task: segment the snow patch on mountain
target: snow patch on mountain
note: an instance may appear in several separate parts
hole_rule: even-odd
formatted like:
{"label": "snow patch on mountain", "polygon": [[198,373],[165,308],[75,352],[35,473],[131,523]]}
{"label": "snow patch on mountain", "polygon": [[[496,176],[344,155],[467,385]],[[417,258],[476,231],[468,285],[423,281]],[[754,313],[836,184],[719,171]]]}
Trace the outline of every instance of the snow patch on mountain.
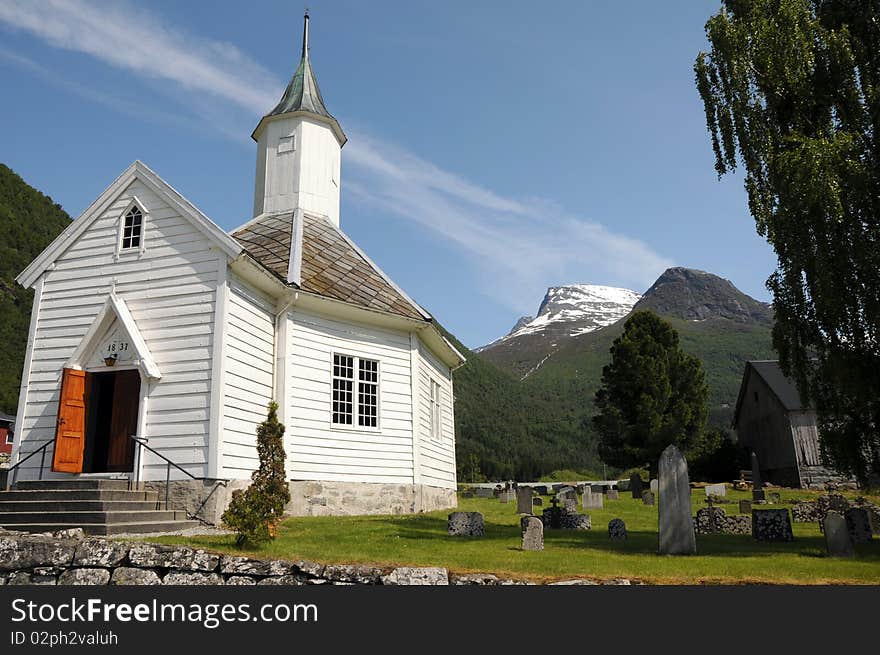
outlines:
{"label": "snow patch on mountain", "polygon": [[642,296],[636,292],[628,289],[599,285],[578,284],[549,288],[540,306],[536,318],[526,321],[529,317],[522,317],[507,335],[484,347],[492,346],[520,336],[551,331],[562,336],[575,336],[591,332],[616,322],[628,314]]}

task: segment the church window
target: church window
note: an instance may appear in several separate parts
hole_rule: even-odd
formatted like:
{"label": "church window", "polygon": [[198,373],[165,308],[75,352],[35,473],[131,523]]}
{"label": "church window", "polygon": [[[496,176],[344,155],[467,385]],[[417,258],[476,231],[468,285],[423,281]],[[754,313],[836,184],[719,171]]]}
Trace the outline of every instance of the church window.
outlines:
{"label": "church window", "polygon": [[124,216],[122,232],[121,250],[125,251],[130,250],[139,250],[142,244],[143,218],[143,213],[137,205],[133,205]]}
{"label": "church window", "polygon": [[333,358],[332,393],[332,424],[339,426],[347,426],[367,428],[378,428],[379,381],[379,362],[375,360],[360,358],[349,355],[334,353]]}
{"label": "church window", "polygon": [[430,432],[433,439],[437,440],[441,440],[441,388],[439,383],[432,379],[430,382],[430,424],[431,428]]}

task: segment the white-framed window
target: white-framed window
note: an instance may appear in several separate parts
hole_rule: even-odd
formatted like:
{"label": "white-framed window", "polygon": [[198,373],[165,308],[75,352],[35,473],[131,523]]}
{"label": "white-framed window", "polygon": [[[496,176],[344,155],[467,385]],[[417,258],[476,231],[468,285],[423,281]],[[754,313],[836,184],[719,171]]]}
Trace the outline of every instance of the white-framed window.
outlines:
{"label": "white-framed window", "polygon": [[431,437],[436,440],[441,440],[441,386],[435,379],[430,379],[430,417]]}
{"label": "white-framed window", "polygon": [[379,361],[340,353],[333,353],[332,393],[332,414],[331,421],[334,426],[370,429],[377,429],[379,425]]}
{"label": "white-framed window", "polygon": [[119,220],[119,230],[117,246],[117,255],[144,252],[144,233],[146,217],[149,212],[135,197],[125,210]]}

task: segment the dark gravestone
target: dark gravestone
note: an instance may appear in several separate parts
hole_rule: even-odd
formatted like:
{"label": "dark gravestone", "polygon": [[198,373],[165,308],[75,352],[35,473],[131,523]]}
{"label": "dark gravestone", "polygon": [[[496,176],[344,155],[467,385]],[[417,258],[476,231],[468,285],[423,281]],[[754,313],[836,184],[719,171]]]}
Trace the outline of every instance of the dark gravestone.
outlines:
{"label": "dark gravestone", "polygon": [[533,493],[531,488],[527,487],[519,487],[516,492],[517,502],[517,513],[531,515],[533,512]]}
{"label": "dark gravestone", "polygon": [[575,488],[570,486],[563,486],[556,490],[556,498],[558,498],[560,502],[571,500],[577,501],[577,493]]}
{"label": "dark gravestone", "polygon": [[649,506],[653,506],[655,501],[654,493],[649,490],[644,490],[641,497],[643,504]]}
{"label": "dark gravestone", "polygon": [[752,491],[753,501],[764,501],[765,497],[763,489],[763,485],[760,472],[760,468],[756,452],[752,451],[751,456],[752,479],[753,483],[753,493]]}
{"label": "dark gravestone", "polygon": [[476,496],[480,498],[491,498],[493,495],[493,491],[491,488],[481,487],[477,487],[475,491]]}
{"label": "dark gravestone", "polygon": [[642,492],[644,488],[641,478],[638,474],[633,474],[630,478],[630,488],[631,494],[633,499],[642,499]]}
{"label": "dark gravestone", "polygon": [[615,518],[610,521],[608,525],[608,530],[609,538],[613,540],[625,540],[627,537],[627,533],[625,523],[621,518]]}
{"label": "dark gravestone", "polygon": [[845,520],[851,539],[854,544],[870,543],[872,536],[872,532],[868,512],[866,508],[853,507],[846,510],[845,515]]}
{"label": "dark gravestone", "polygon": [[522,516],[521,523],[522,551],[539,551],[543,550],[544,546],[543,532],[544,528],[543,523],[540,519],[534,516]]}
{"label": "dark gravestone", "polygon": [[534,506],[542,506],[543,504],[543,499],[539,497],[535,497],[532,502]]}
{"label": "dark gravestone", "polygon": [[748,500],[739,500],[739,512],[743,514],[747,514],[751,513],[752,509],[752,501]]}
{"label": "dark gravestone", "polygon": [[548,493],[548,487],[545,485],[539,485],[534,487],[535,492],[540,495],[547,495]]}
{"label": "dark gravestone", "polygon": [[846,519],[838,513],[833,511],[830,511],[826,513],[823,523],[827,553],[829,557],[852,557],[854,554],[853,542],[848,527]]}
{"label": "dark gravestone", "polygon": [[482,536],[484,533],[484,518],[482,514],[478,512],[454,512],[448,515],[448,534],[455,536]]}
{"label": "dark gravestone", "polygon": [[605,488],[603,485],[590,485],[591,492],[595,494],[604,494]]}
{"label": "dark gravestone", "polygon": [[781,497],[779,492],[768,492],[767,495],[768,501],[771,503],[777,504],[781,502]]}
{"label": "dark gravestone", "polygon": [[558,501],[555,496],[551,501],[552,507],[545,509],[543,513],[545,517],[549,517],[549,527],[552,529],[560,529],[561,527],[563,509],[558,506]]}
{"label": "dark gravestone", "polygon": [[687,464],[685,458],[675,445],[670,445],[663,452],[659,460],[658,489],[659,545],[659,554],[680,555],[696,554],[696,542],[693,522]]}
{"label": "dark gravestone", "polygon": [[759,541],[794,541],[788,508],[776,509],[755,508],[752,512],[752,533],[754,538]]}
{"label": "dark gravestone", "polygon": [[618,500],[619,498],[619,494],[618,490],[609,488],[607,491],[606,495],[609,500]]}

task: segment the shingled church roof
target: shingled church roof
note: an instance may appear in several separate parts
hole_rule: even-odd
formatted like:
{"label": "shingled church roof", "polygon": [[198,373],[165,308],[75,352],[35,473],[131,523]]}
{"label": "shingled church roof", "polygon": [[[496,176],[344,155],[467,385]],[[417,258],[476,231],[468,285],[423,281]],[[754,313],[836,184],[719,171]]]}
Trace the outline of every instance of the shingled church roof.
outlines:
{"label": "shingled church roof", "polygon": [[299,284],[290,280],[291,252],[296,253],[296,244],[291,248],[292,236],[299,233],[295,225],[295,211],[259,217],[232,234],[248,254],[287,284],[293,284],[306,291],[366,308],[395,314],[419,320],[429,320],[430,316],[403,293],[343,232],[324,217],[302,214],[300,278]]}

